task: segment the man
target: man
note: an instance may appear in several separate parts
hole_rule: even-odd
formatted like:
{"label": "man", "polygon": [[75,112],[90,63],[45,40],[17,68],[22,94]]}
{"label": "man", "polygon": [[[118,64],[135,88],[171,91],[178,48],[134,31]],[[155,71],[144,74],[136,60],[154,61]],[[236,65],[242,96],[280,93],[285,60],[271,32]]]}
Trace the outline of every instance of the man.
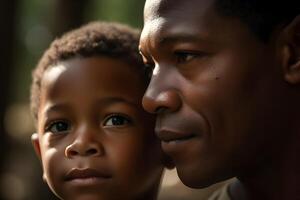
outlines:
{"label": "man", "polygon": [[143,100],[144,109],[157,115],[156,132],[162,143],[163,150],[172,157],[180,179],[189,187],[202,188],[232,177],[237,177],[239,181],[232,184],[225,190],[227,198],[219,196],[215,198],[278,200],[283,199],[300,199],[300,190],[297,183],[300,178],[300,110],[300,5],[296,1],[280,2],[229,0],[146,0],[144,15],[144,26],[140,42],[140,50],[145,64],[152,68],[152,78]]}

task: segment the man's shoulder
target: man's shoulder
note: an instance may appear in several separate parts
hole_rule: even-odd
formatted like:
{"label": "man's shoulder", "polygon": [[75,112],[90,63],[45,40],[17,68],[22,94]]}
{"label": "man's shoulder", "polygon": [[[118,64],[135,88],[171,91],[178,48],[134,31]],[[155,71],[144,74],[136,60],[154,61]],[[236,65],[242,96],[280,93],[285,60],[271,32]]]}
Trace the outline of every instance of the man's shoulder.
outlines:
{"label": "man's shoulder", "polygon": [[227,183],[229,184],[226,184],[222,187],[213,193],[208,199],[209,200],[231,200],[229,193],[229,185],[231,184]]}

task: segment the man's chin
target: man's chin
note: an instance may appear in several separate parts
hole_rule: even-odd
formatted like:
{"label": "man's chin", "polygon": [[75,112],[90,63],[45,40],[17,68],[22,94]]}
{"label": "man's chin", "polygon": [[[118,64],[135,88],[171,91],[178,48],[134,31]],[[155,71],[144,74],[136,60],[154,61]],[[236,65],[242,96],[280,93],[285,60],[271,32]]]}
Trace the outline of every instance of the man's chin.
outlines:
{"label": "man's chin", "polygon": [[224,181],[230,178],[230,177],[225,176],[221,176],[214,174],[208,172],[210,171],[201,171],[199,170],[200,168],[193,170],[194,169],[189,169],[178,166],[177,167],[177,172],[178,176],[184,185],[191,188],[200,189],[208,187],[219,182]]}

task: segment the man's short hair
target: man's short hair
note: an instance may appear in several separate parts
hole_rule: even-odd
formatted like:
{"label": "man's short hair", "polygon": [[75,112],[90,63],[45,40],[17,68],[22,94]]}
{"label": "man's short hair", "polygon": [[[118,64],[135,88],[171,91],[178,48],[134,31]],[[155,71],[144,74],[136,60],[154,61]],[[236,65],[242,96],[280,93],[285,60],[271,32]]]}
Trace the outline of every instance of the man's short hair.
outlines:
{"label": "man's short hair", "polygon": [[279,25],[284,25],[290,22],[295,17],[300,14],[300,1],[298,0],[275,1],[259,0],[216,0],[215,5],[217,10],[221,15],[226,16],[237,17],[241,19],[241,21],[245,23],[249,26],[250,30],[254,32],[258,38],[265,42],[268,41],[269,38],[274,29]]}

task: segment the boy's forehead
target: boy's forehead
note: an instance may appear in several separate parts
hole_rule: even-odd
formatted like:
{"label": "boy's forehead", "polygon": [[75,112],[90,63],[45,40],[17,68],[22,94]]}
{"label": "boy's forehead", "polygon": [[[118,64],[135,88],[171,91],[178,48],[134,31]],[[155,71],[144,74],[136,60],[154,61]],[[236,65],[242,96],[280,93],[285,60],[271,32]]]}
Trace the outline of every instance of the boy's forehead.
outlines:
{"label": "boy's forehead", "polygon": [[42,85],[55,81],[59,76],[61,74],[65,71],[67,70],[67,66],[63,63],[61,63],[63,62],[56,64],[52,66],[51,66],[44,72],[42,80]]}

